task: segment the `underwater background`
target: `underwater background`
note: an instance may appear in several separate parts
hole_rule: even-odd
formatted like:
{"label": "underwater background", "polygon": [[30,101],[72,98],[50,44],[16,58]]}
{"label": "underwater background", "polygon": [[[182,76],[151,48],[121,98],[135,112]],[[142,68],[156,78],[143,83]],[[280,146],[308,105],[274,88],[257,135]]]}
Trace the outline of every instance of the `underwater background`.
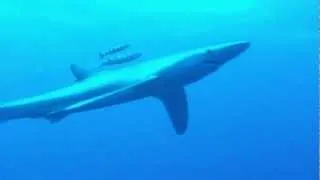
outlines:
{"label": "underwater background", "polygon": [[53,125],[45,120],[22,120],[12,121],[0,125],[0,180],[55,180],[59,179],[94,180],[116,179],[189,180],[201,179],[210,180],[313,180],[318,178],[318,115],[317,76],[318,69],[317,0],[304,1],[248,0],[182,1],[156,0],[152,1],[60,0],[5,0],[0,2],[0,73],[0,102],[45,92],[69,85],[75,81],[69,70],[69,64],[74,63],[84,65],[99,63],[98,53],[121,44],[130,43],[134,51],[141,52],[144,60],[199,47],[234,41],[247,40],[251,42],[249,50],[227,64],[204,80],[187,87],[190,109],[190,125],[186,134],[182,136],[175,135],[166,112],[158,101],[151,98],[105,109],[72,115],[61,122]]}

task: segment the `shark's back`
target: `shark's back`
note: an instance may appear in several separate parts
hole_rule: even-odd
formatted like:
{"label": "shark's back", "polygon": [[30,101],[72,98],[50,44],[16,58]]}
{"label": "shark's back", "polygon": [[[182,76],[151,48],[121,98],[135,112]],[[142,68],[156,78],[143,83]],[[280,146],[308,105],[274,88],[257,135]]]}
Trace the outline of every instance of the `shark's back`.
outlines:
{"label": "shark's back", "polygon": [[[24,118],[34,118],[43,117],[50,113],[54,112],[59,111],[75,103],[80,103],[78,102],[84,101],[96,96],[99,96],[106,93],[111,92],[123,86],[130,81],[134,81],[135,76],[127,76],[132,73],[131,69],[123,68],[123,70],[112,70],[108,71],[100,72],[80,82],[76,82],[73,84],[66,87],[49,92],[45,93],[39,95],[20,99],[0,104],[0,121],[3,120],[15,119]],[[127,77],[125,81],[123,77]]]}
{"label": "shark's back", "polygon": [[85,82],[75,83],[67,87],[56,90],[38,95],[7,102],[0,104],[0,121],[5,120],[23,118],[34,118],[43,116],[53,110],[61,108],[79,100],[86,98],[93,95],[99,92],[93,92],[95,91],[90,92],[90,86],[97,86],[99,85],[89,81],[83,81]]}

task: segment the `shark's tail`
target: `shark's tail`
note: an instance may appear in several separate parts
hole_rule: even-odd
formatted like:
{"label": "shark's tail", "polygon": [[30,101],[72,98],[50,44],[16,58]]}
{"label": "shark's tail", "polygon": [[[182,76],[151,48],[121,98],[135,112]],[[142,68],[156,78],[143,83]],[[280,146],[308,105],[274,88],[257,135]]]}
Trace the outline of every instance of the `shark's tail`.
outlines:
{"label": "shark's tail", "polygon": [[32,109],[30,109],[30,106],[23,106],[9,105],[4,104],[0,105],[0,123],[4,123],[10,121],[10,120],[19,119],[25,118],[32,117]]}
{"label": "shark's tail", "polygon": [[7,107],[1,107],[0,105],[0,123],[5,123],[9,121],[10,120],[15,119],[15,115],[16,117],[18,116],[20,116],[18,115],[22,113],[21,112],[17,112],[14,110]]}

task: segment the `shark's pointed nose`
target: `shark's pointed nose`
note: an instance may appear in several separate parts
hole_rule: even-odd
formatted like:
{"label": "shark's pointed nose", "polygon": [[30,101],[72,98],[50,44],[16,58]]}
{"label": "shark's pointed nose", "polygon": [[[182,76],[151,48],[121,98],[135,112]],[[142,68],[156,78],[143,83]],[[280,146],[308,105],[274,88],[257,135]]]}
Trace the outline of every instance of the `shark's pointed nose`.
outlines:
{"label": "shark's pointed nose", "polygon": [[225,50],[231,53],[238,54],[239,54],[247,50],[250,46],[250,42],[246,41],[240,41],[242,42],[231,43],[233,44],[226,45],[225,49],[227,49]]}
{"label": "shark's pointed nose", "polygon": [[246,41],[240,41],[238,42],[230,43],[221,45],[215,48],[212,49],[214,50],[209,51],[209,54],[207,62],[217,63],[219,64],[223,64],[236,57],[245,51],[250,47],[250,42]]}

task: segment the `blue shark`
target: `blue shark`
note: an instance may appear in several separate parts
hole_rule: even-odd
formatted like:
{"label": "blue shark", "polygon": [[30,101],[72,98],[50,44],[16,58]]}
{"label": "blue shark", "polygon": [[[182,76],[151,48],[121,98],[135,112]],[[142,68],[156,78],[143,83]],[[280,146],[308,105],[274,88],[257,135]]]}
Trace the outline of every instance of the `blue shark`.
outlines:
{"label": "blue shark", "polygon": [[[44,118],[53,123],[58,122],[70,115],[75,113],[79,113],[121,104],[150,97],[154,97],[160,100],[168,113],[172,125],[176,134],[184,134],[188,128],[188,102],[185,87],[198,81],[221,68],[227,62],[235,58],[250,47],[250,42],[246,41],[239,41],[237,42],[227,43],[204,47],[190,50],[163,57],[152,59],[134,64],[129,64],[121,67],[91,72],[84,70],[78,70],[78,81],[66,87],[35,96],[23,98],[5,103],[0,105],[0,121],[6,122],[10,120],[27,118],[32,119]],[[75,65],[72,69],[79,69]]]}

